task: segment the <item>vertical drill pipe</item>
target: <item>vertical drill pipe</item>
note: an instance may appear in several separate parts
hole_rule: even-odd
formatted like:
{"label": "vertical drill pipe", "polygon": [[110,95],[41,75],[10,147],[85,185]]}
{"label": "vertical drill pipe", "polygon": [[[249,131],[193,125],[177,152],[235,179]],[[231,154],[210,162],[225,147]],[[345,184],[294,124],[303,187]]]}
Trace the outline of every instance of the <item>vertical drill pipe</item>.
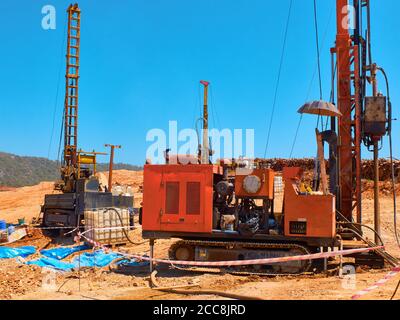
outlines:
{"label": "vertical drill pipe", "polygon": [[[361,152],[362,134],[361,124],[362,122],[362,108],[361,89],[360,66],[360,53],[359,46],[355,45],[353,49],[354,63],[354,115],[354,140],[353,138],[354,147],[353,156],[355,160],[355,194],[354,198],[357,217],[357,222],[361,224],[362,222],[362,175],[361,160],[362,156]],[[362,234],[362,229],[360,228],[358,232]]]}
{"label": "vertical drill pipe", "polygon": [[[378,235],[381,236],[380,223],[380,212],[379,189],[379,138],[375,136],[373,149],[374,154],[374,227],[376,231],[375,238],[375,243],[378,243],[379,239]],[[377,76],[376,78],[377,72],[377,64],[372,64],[370,69],[371,73],[371,80],[373,91],[373,95],[374,97],[378,96],[378,89]]]}
{"label": "vertical drill pipe", "polygon": [[109,172],[108,185],[108,191],[111,192],[112,188],[112,182],[113,168],[114,156],[115,148],[119,149],[122,147],[118,145],[114,145],[106,144],[105,147],[110,147],[111,151],[110,152]]}
{"label": "vertical drill pipe", "polygon": [[110,192],[112,188],[112,181],[113,169],[114,153],[114,146],[112,146],[111,149],[110,156],[109,171],[108,188]]}
{"label": "vertical drill pipe", "polygon": [[204,96],[203,117],[203,145],[202,160],[202,164],[209,164],[209,153],[208,132],[208,92],[209,82],[205,81],[201,81],[200,83],[204,86]]}
{"label": "vertical drill pipe", "polygon": [[375,237],[375,243],[379,243],[379,236],[381,235],[380,220],[380,213],[379,192],[379,148],[378,141],[375,141],[374,144],[374,227],[376,232]]}

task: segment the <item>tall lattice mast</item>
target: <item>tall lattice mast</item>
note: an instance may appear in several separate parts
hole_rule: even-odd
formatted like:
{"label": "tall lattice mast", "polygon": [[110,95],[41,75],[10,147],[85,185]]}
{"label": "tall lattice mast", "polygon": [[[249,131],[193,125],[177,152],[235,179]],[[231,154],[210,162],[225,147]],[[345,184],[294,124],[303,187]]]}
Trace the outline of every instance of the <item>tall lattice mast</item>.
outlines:
{"label": "tall lattice mast", "polygon": [[[338,134],[340,143],[338,148],[339,160],[339,182],[340,188],[338,208],[341,212],[348,220],[353,221],[353,211],[356,211],[357,217],[357,221],[361,223],[361,111],[360,88],[360,74],[359,47],[356,40],[351,38],[348,22],[350,13],[349,0],[337,0],[337,32],[336,45],[332,52],[336,52],[337,64],[337,103],[342,116],[339,120]],[[358,4],[360,1],[355,0],[352,2]]]}
{"label": "tall lattice mast", "polygon": [[64,109],[65,113],[64,134],[64,167],[69,169],[69,174],[77,165],[77,149],[78,127],[78,92],[79,74],[80,40],[80,10],[77,4],[69,6],[67,10],[68,16],[68,31],[66,65],[66,80],[65,103]]}

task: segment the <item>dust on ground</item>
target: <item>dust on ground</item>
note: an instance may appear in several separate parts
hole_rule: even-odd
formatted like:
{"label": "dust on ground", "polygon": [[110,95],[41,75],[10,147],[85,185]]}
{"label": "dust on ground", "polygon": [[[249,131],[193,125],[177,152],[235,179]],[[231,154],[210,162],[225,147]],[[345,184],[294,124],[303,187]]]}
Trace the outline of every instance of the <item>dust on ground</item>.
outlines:
{"label": "dust on ground", "polygon": [[[150,288],[150,278],[148,270],[142,268],[130,273],[117,273],[110,267],[99,269],[84,269],[63,273],[57,273],[53,275],[54,286],[49,289],[45,284],[49,273],[38,267],[25,265],[20,261],[12,259],[0,261],[0,299],[49,299],[72,300],[133,299],[221,299],[221,297],[210,295],[183,295],[157,291]],[[198,285],[194,289],[216,290],[248,296],[254,296],[269,300],[347,300],[357,291],[373,284],[385,276],[390,270],[378,270],[358,269],[354,287],[348,287],[349,283],[334,275],[321,274],[280,277],[238,276],[231,275],[191,273],[164,267],[159,268],[157,279],[161,286]],[[25,217],[27,221],[38,215],[45,194],[53,192],[53,182],[44,182],[37,186],[21,188],[0,192],[0,217],[14,223],[18,218]],[[382,224],[383,239],[389,252],[400,259],[400,252],[394,237],[392,200],[383,192],[381,202]],[[132,186],[135,193],[135,206],[139,206],[141,199],[142,172],[121,171],[114,172],[114,182]],[[39,248],[52,248],[60,243],[45,236],[38,230],[30,230],[28,236],[13,246],[34,245]],[[389,300],[394,291],[399,279],[395,279],[363,298]],[[373,225],[373,201],[367,192],[363,200],[364,224]],[[157,240],[155,248],[155,257],[166,258],[169,247],[175,240]],[[117,248],[121,252],[149,255],[148,243]],[[140,225],[131,233],[131,237],[136,242],[142,242]],[[373,234],[366,234],[373,240]]]}

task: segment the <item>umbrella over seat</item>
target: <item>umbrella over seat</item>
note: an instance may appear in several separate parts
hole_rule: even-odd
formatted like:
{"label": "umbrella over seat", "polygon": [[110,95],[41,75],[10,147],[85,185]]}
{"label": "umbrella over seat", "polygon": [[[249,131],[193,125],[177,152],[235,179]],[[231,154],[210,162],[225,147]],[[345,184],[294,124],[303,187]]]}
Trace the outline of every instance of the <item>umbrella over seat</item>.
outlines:
{"label": "umbrella over seat", "polygon": [[342,114],[334,104],[320,100],[321,101],[315,101],[309,102],[303,105],[298,111],[298,113],[303,114],[310,114],[324,116],[336,117],[340,117],[343,115]]}

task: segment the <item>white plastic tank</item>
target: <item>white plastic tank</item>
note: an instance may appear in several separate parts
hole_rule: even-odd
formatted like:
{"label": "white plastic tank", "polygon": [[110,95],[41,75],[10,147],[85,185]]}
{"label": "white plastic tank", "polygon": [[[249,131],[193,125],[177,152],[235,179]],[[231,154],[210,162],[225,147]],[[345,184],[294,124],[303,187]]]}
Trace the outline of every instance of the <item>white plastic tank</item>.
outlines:
{"label": "white plastic tank", "polygon": [[112,192],[113,196],[119,196],[124,193],[123,188],[120,186],[115,186],[112,188]]}
{"label": "white plastic tank", "polygon": [[134,195],[133,188],[130,186],[129,185],[126,189],[126,194],[128,194],[128,196],[133,196]]}

